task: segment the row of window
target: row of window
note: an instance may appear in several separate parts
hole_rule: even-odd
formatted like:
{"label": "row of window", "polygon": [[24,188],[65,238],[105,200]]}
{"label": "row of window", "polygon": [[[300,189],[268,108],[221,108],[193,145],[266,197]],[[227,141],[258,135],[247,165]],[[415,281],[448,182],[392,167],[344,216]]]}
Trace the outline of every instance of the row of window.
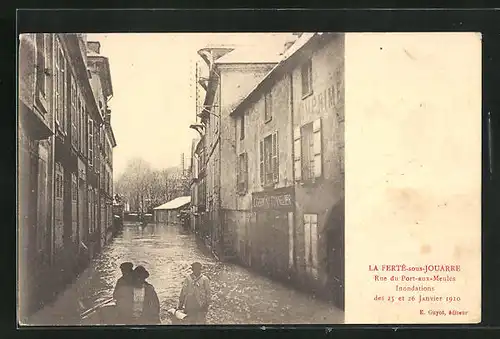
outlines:
{"label": "row of window", "polygon": [[[303,99],[312,94],[312,60],[310,59],[302,65],[301,70],[302,99]],[[264,124],[272,120],[273,112],[273,103],[272,94],[269,92],[264,95]],[[243,114],[240,118],[240,138],[242,141],[245,137],[245,115]]]}
{"label": "row of window", "polygon": [[[317,119],[311,122],[296,128],[294,132],[294,168],[296,181],[308,181],[322,176],[323,157],[322,152],[322,138],[321,119]],[[274,132],[260,141],[259,154],[259,166],[260,182],[262,186],[269,186],[279,182],[279,143],[278,132]],[[238,178],[238,192],[245,193],[248,187],[248,157],[246,152],[239,155],[238,168],[237,172]]]}
{"label": "row of window", "polygon": [[[295,180],[300,181],[307,181],[322,176],[322,144],[321,121],[319,119],[294,129],[294,162]],[[279,145],[278,132],[274,132],[259,142],[259,169],[261,185],[266,186],[273,185],[279,181]],[[248,161],[246,153],[239,155],[237,188],[239,192],[246,192],[248,185]],[[302,92],[303,98],[312,93],[312,61],[308,60],[301,68],[302,83]],[[266,123],[272,120],[273,106],[271,93],[264,94],[264,122]],[[240,116],[240,139],[245,139],[245,115]]]}
{"label": "row of window", "polygon": [[[56,224],[62,224],[64,216],[64,168],[60,163],[56,163],[55,170],[55,191],[56,205],[55,214]],[[99,195],[97,190],[91,186],[88,186],[88,194],[87,198],[88,204],[89,232],[92,233],[96,230],[98,220],[97,219],[97,210]],[[72,205],[75,209],[78,198],[78,181],[76,173],[71,173],[71,197]],[[75,219],[76,215],[72,218]]]}
{"label": "row of window", "polygon": [[[37,95],[46,113],[49,109],[49,104],[51,101],[55,120],[58,129],[64,136],[70,132],[72,145],[84,155],[88,157],[88,162],[91,167],[98,163],[98,155],[95,151],[98,144],[100,132],[93,120],[88,113],[84,97],[68,62],[62,45],[56,35],[39,33],[41,34],[36,34],[36,48],[37,62],[36,83]],[[50,78],[52,78],[52,101],[50,98]],[[106,154],[111,154],[108,149]],[[70,117],[67,116],[69,111]]]}

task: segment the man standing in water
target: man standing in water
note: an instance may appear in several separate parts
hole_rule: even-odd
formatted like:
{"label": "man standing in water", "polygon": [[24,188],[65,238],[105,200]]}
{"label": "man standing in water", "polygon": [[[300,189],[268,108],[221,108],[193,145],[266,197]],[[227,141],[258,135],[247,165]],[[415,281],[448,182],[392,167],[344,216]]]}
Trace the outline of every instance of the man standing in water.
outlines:
{"label": "man standing in water", "polygon": [[132,292],[133,276],[133,264],[130,262],[125,262],[120,265],[120,268],[123,276],[119,278],[117,282],[113,293],[113,297],[116,301],[117,313],[118,318],[118,322],[126,324],[130,321],[132,314],[131,307],[132,309],[133,296]]}
{"label": "man standing in water", "polygon": [[187,315],[188,322],[192,324],[203,324],[205,323],[211,297],[210,293],[209,280],[205,275],[201,273],[202,266],[200,262],[195,262],[191,265],[192,273],[184,281],[180,295],[178,309],[183,309]]}
{"label": "man standing in water", "polygon": [[133,297],[132,312],[132,324],[160,324],[160,305],[158,297],[153,285],[152,285],[145,280],[149,277],[149,272],[142,266],[137,266],[133,272],[134,280],[132,285],[133,287],[132,299]]}

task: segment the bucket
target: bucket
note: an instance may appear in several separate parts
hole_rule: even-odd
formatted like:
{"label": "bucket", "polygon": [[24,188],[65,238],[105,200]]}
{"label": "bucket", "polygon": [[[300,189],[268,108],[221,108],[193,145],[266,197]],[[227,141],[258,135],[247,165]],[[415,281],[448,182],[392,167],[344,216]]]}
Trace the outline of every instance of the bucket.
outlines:
{"label": "bucket", "polygon": [[172,324],[181,324],[185,323],[188,317],[188,315],[180,310],[173,308],[172,308],[167,311],[167,312],[172,322]]}

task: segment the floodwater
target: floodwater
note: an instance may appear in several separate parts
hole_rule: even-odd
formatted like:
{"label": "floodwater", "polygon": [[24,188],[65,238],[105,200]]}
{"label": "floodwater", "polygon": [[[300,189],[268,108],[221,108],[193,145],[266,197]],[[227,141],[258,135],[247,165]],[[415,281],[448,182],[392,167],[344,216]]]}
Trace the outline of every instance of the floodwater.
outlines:
{"label": "floodwater", "polygon": [[159,298],[161,310],[160,317],[163,324],[171,324],[166,311],[177,305],[182,282],[190,272],[190,264],[196,260],[203,264],[203,271],[211,281],[212,299],[211,307],[207,316],[207,324],[337,324],[343,322],[343,312],[330,304],[266,278],[237,265],[218,263],[202,248],[198,246],[193,235],[185,232],[178,226],[159,224],[151,224],[143,229],[135,224],[125,225],[123,230],[93,261],[89,268],[82,273],[73,284],[60,294],[52,305],[47,305],[29,320],[29,325],[80,325],[80,313],[111,297],[115,284],[121,273],[118,265],[125,261],[133,262],[135,266],[142,265],[151,273],[147,281],[154,286]]}

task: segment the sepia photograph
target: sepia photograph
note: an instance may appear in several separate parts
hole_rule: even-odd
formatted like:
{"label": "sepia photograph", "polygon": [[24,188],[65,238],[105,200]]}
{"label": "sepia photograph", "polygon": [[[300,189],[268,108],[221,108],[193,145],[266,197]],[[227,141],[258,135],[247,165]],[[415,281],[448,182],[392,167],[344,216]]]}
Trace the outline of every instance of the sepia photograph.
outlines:
{"label": "sepia photograph", "polygon": [[345,135],[345,32],[253,33],[22,33],[18,42],[18,254],[18,319],[20,326],[135,325],[344,324],[345,288],[351,283],[345,279]]}

